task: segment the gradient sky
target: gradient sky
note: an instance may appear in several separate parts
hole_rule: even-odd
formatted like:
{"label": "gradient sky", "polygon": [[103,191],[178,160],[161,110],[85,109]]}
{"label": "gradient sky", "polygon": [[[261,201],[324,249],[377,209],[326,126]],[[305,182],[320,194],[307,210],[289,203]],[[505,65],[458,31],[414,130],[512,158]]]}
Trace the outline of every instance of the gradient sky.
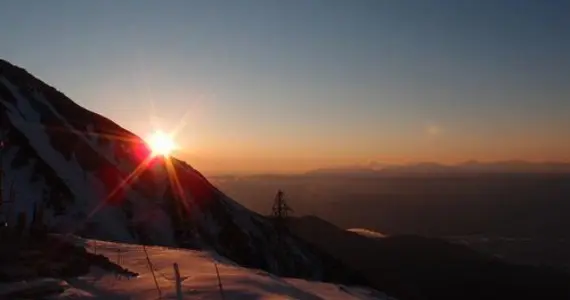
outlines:
{"label": "gradient sky", "polygon": [[104,115],[143,137],[157,127],[170,131],[183,118],[187,124],[177,139],[185,151],[179,155],[205,172],[262,171],[293,171],[335,164],[349,164],[376,161],[402,162],[424,160],[450,162],[472,159],[487,160],[514,159],[570,161],[570,1],[475,1],[288,0],[230,1],[148,1],[0,0],[0,57],[21,66],[62,91],[79,104]]}

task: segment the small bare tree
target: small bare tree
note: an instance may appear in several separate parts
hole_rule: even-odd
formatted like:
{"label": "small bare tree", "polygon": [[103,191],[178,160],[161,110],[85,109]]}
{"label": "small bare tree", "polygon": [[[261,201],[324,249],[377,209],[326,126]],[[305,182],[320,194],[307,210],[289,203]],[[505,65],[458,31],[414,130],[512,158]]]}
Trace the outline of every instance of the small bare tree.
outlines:
{"label": "small bare tree", "polygon": [[13,182],[8,190],[8,194],[7,197],[4,197],[5,191],[4,187],[5,177],[4,171],[0,168],[0,227],[7,227],[9,223],[9,219],[12,214],[13,204],[15,201],[14,183]]}
{"label": "small bare tree", "polygon": [[275,224],[277,231],[277,236],[279,240],[281,240],[281,236],[283,232],[287,230],[287,219],[289,215],[293,210],[290,207],[286,202],[284,195],[284,191],[278,190],[277,194],[276,194],[272,210],[272,214]]}
{"label": "small bare tree", "polygon": [[4,163],[3,158],[6,145],[6,132],[0,132],[0,226],[4,227],[8,225],[8,219],[11,214],[7,211],[9,206],[11,206],[14,201],[14,194],[13,183],[9,190],[9,194],[7,198],[5,196],[5,188],[6,176],[4,168],[3,169]]}
{"label": "small bare tree", "polygon": [[4,197],[4,180],[5,176],[3,168],[3,159],[4,145],[3,136],[0,136],[0,221],[2,226],[5,226],[7,222],[6,217],[4,212],[6,205]]}

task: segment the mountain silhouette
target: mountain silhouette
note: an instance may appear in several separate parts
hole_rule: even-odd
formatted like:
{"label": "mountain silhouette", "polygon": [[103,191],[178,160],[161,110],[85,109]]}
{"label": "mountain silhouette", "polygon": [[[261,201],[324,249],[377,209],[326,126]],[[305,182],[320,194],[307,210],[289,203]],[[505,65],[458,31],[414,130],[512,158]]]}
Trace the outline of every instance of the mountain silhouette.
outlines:
{"label": "mountain silhouette", "polygon": [[26,215],[25,224],[29,225],[34,211],[40,207],[44,208],[44,222],[52,231],[120,242],[211,249],[243,266],[259,268],[281,275],[337,281],[345,281],[350,274],[332,259],[297,238],[286,233],[279,239],[273,223],[268,219],[247,209],[221,192],[196,170],[186,163],[175,158],[151,157],[151,152],[141,138],[104,117],[81,107],[63,94],[22,69],[0,59],[0,108],[1,126],[0,137],[2,141],[1,166],[3,173],[3,199],[10,199],[2,205],[2,214],[9,224],[16,224],[19,216]]}
{"label": "mountain silhouette", "polygon": [[490,174],[513,173],[527,173],[550,174],[570,173],[570,163],[566,162],[532,162],[521,160],[513,160],[490,162],[480,162],[475,160],[472,160],[461,163],[451,165],[434,162],[423,162],[399,165],[393,164],[370,163],[366,165],[329,168],[322,168],[307,172],[308,175],[359,175],[363,176],[412,174],[472,174],[481,173]]}

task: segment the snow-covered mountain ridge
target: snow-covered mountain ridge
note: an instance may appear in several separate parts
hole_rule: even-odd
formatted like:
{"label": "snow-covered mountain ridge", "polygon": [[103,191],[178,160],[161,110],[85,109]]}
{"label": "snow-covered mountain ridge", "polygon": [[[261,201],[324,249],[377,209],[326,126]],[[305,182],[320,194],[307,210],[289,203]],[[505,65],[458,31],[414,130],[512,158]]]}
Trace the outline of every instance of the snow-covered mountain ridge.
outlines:
{"label": "snow-covered mountain ridge", "polygon": [[15,224],[20,213],[26,214],[28,224],[34,211],[42,208],[45,222],[54,230],[65,233],[76,233],[89,237],[128,243],[142,243],[158,245],[209,248],[242,265],[266,270],[280,275],[343,281],[351,280],[349,273],[334,261],[295,237],[287,235],[279,242],[274,226],[265,218],[248,210],[222,193],[207,181],[200,173],[184,162],[172,158],[170,164],[161,158],[149,160],[150,150],[140,138],[100,115],[82,108],[60,92],[44,83],[24,70],[0,59],[0,135],[3,145],[1,159],[4,188],[2,198],[14,202],[2,204],[2,212],[10,224]]}

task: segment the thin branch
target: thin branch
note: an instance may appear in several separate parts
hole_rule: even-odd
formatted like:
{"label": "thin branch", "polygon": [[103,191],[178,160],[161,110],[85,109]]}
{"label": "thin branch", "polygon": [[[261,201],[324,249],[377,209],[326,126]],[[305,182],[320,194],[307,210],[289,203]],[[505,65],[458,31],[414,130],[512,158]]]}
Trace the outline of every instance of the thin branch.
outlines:
{"label": "thin branch", "polygon": [[149,268],[152,274],[156,287],[159,297],[160,300],[162,297],[161,291],[157,280],[155,275],[153,266],[150,259],[145,245],[143,243],[143,250],[145,254]]}
{"label": "thin branch", "polygon": [[219,289],[220,291],[221,299],[224,300],[225,300],[225,297],[223,287],[221,280],[220,274],[216,262],[214,262],[214,264],[216,271],[218,282]]}

